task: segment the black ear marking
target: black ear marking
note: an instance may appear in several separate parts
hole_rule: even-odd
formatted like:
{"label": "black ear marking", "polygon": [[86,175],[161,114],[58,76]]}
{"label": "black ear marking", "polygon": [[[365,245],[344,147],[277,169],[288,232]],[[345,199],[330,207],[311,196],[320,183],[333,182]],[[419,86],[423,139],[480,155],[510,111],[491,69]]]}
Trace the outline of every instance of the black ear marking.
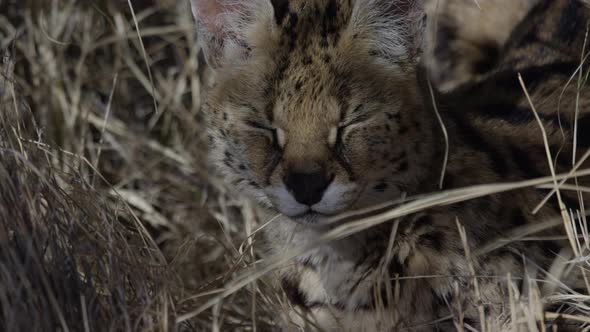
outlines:
{"label": "black ear marking", "polygon": [[279,26],[280,25],[289,12],[289,0],[271,0],[271,3],[274,9],[274,13],[276,22]]}
{"label": "black ear marking", "polygon": [[500,50],[498,45],[494,41],[488,40],[490,41],[483,41],[477,45],[479,49],[481,54],[481,58],[476,60],[473,64],[473,69],[476,74],[484,74],[492,70],[500,60]]}
{"label": "black ear marking", "polygon": [[434,44],[436,45],[434,49],[434,56],[441,58],[452,58],[454,55],[450,46],[457,38],[457,30],[455,26],[447,23],[448,24],[441,24],[437,27]]}

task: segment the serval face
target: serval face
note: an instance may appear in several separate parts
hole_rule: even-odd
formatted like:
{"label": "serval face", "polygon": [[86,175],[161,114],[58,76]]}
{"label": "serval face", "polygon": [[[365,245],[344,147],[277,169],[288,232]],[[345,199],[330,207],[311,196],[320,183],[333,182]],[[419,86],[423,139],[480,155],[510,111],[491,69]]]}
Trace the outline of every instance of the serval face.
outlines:
{"label": "serval face", "polygon": [[208,61],[215,69],[215,83],[209,93],[205,111],[209,120],[212,160],[227,180],[249,196],[299,222],[310,224],[321,224],[325,217],[350,209],[391,200],[414,186],[430,166],[428,144],[432,134],[430,122],[423,117],[417,95],[415,61],[419,40],[408,37],[418,35],[421,18],[411,1],[277,1],[259,0],[234,3],[218,1],[193,1],[193,8],[201,29],[201,39]]}

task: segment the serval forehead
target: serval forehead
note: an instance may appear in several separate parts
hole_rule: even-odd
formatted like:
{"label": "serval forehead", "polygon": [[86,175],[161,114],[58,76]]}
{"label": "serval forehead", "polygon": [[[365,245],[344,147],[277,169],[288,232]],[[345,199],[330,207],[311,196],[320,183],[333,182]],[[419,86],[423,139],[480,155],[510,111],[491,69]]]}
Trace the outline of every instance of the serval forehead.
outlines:
{"label": "serval forehead", "polygon": [[313,131],[321,131],[328,129],[332,126],[337,126],[341,119],[343,113],[342,110],[346,108],[349,103],[349,100],[329,91],[318,84],[316,89],[312,87],[295,94],[288,92],[282,93],[277,99],[273,108],[274,125],[285,128],[292,128],[295,126],[301,126]]}
{"label": "serval forehead", "polygon": [[274,0],[280,3],[274,6],[276,23],[280,26],[282,31],[289,40],[290,45],[296,41],[302,42],[309,41],[315,37],[322,37],[321,41],[326,47],[329,42],[328,38],[338,38],[341,31],[347,27],[351,18],[353,9],[352,0]]}
{"label": "serval forehead", "polygon": [[277,86],[273,108],[275,121],[278,125],[282,122],[290,123],[304,123],[310,126],[336,125],[340,120],[341,110],[348,109],[352,101],[349,74],[342,62],[346,62],[346,55],[342,54],[333,49],[315,50],[308,48],[302,50],[298,49],[294,50],[284,64],[286,68]]}
{"label": "serval forehead", "polygon": [[303,22],[311,20],[327,19],[335,23],[346,23],[352,11],[355,1],[351,0],[272,0],[274,3],[275,15],[279,23],[281,23],[282,19],[292,13],[296,13]]}
{"label": "serval forehead", "polygon": [[285,2],[285,7],[276,11],[276,18],[281,27],[281,43],[280,48],[284,56],[278,57],[275,78],[279,78],[275,82],[274,120],[276,124],[288,126],[294,123],[310,126],[320,126],[329,123],[337,123],[340,111],[348,102],[349,93],[342,79],[343,62],[346,58],[341,43],[346,36],[346,31],[352,12],[352,0],[294,0]]}

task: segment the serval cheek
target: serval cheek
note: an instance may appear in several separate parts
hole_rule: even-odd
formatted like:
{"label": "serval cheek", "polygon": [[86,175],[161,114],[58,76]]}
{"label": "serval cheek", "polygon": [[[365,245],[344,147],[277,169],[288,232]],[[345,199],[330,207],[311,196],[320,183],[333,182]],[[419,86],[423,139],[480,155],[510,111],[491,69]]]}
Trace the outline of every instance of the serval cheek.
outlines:
{"label": "serval cheek", "polygon": [[358,195],[358,186],[353,183],[344,184],[335,182],[328,187],[323,196],[321,201],[313,205],[312,209],[317,212],[328,215],[342,212],[350,207],[356,199]]}

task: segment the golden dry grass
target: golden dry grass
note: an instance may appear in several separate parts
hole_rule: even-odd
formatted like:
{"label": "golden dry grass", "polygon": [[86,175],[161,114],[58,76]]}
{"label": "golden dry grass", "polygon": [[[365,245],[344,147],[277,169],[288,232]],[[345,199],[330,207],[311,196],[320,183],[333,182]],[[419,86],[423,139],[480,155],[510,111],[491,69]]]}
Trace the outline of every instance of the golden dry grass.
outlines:
{"label": "golden dry grass", "polygon": [[[195,42],[195,29],[187,1],[159,0],[134,1],[0,0],[0,313],[2,331],[249,331],[276,330],[276,308],[286,308],[283,292],[272,288],[269,273],[308,248],[261,260],[259,227],[269,221],[256,219],[255,207],[226,190],[221,180],[207,170],[203,122],[200,113],[201,81],[207,78]],[[564,271],[587,269],[590,241],[584,212],[570,211],[566,215],[575,257],[569,262],[558,261],[544,280],[528,280],[529,294],[510,293],[512,328],[520,331],[541,329],[556,318],[589,324],[590,297],[567,288],[560,281]],[[520,183],[494,184],[445,192],[343,216],[354,221],[342,223],[318,242],[333,240],[423,209],[526,186],[568,189],[560,180],[574,176],[568,174]],[[480,255],[508,241],[534,240],[535,232],[565,221],[552,220],[514,231],[512,236],[470,254]],[[541,303],[554,304],[552,312],[544,312]],[[576,170],[575,176],[587,175],[589,170]]]}
{"label": "golden dry grass", "polygon": [[254,251],[240,252],[238,247],[246,238],[246,225],[242,222],[243,202],[225,193],[218,180],[208,175],[203,141],[204,131],[199,112],[201,74],[194,25],[187,2],[165,1],[32,1],[11,0],[0,2],[0,51],[2,56],[0,90],[0,321],[3,331],[107,331],[229,330],[268,329],[272,321],[264,302],[252,297],[248,289],[235,295],[215,311],[209,311],[181,324],[176,324],[176,317],[207,299],[206,293],[218,288],[238,270],[252,263]]}

